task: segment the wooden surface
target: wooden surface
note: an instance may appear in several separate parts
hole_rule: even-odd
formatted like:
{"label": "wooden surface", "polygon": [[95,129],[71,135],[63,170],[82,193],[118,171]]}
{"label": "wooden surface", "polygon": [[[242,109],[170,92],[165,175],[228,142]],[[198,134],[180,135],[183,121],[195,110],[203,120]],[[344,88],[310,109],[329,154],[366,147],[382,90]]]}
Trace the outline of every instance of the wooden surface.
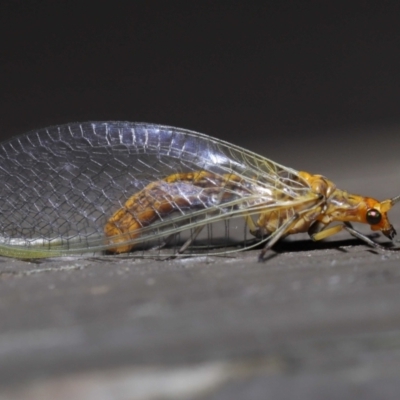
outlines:
{"label": "wooden surface", "polygon": [[[110,262],[106,259],[48,261],[38,264],[2,259],[0,266],[1,276],[0,392],[4,398],[52,399],[55,391],[61,399],[70,398],[72,391],[82,398],[96,398],[96,393],[114,391],[114,398],[208,398],[213,399],[246,398],[284,398],[292,392],[314,400],[328,391],[335,398],[350,398],[362,392],[364,398],[389,398],[400,389],[397,372],[400,366],[400,288],[399,253],[377,254],[355,240],[327,243],[320,250],[305,240],[278,246],[281,253],[263,264],[256,262],[257,251],[245,253],[234,259],[203,258],[164,262],[125,260]],[[383,391],[388,394],[384,397],[375,397]],[[134,393],[143,393],[142,397],[130,396]]]}

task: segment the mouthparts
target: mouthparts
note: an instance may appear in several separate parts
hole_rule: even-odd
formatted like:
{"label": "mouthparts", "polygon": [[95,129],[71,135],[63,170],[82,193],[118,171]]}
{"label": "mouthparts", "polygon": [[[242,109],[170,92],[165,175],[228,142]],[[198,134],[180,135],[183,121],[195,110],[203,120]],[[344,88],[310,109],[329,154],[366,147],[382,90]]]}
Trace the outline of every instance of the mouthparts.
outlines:
{"label": "mouthparts", "polygon": [[389,229],[381,232],[383,233],[383,234],[391,240],[395,239],[394,238],[397,234],[397,233],[393,226],[391,225]]}

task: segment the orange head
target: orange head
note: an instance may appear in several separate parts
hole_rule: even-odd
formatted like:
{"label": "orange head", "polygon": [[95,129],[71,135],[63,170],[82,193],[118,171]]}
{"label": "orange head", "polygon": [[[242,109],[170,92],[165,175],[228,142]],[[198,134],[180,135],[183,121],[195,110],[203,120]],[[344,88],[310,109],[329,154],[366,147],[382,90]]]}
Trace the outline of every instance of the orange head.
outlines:
{"label": "orange head", "polygon": [[395,196],[397,197],[379,202],[371,198],[366,198],[366,208],[365,213],[363,218],[365,223],[369,224],[374,231],[379,230],[386,236],[392,240],[397,233],[393,226],[390,223],[387,216],[387,212],[400,200],[400,196]]}

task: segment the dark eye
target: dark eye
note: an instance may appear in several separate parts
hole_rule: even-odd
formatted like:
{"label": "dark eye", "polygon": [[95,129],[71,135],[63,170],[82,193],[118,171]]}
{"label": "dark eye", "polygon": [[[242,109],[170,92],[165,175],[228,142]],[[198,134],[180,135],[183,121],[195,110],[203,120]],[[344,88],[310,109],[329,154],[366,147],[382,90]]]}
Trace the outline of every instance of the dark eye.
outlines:
{"label": "dark eye", "polygon": [[381,218],[382,218],[381,214],[378,210],[374,209],[369,209],[366,214],[366,219],[368,223],[368,224],[373,225],[379,224],[381,222]]}

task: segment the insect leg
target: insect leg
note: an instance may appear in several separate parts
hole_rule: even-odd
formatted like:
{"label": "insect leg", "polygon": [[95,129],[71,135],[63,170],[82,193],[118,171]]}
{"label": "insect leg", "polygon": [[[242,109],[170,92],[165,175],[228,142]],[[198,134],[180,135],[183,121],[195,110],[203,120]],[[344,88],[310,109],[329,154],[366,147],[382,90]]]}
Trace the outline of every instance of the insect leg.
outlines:
{"label": "insect leg", "polygon": [[177,254],[181,254],[182,253],[190,246],[200,233],[203,229],[205,225],[201,225],[194,229],[194,231],[191,235],[189,239],[185,242],[177,252]]}
{"label": "insect leg", "polygon": [[264,261],[264,257],[267,251],[272,248],[277,241],[282,238],[292,225],[296,222],[299,217],[299,213],[296,213],[290,218],[274,232],[270,235],[270,239],[269,240],[261,251],[258,259],[260,263],[261,262]]}
{"label": "insect leg", "polygon": [[260,229],[255,223],[251,216],[252,215],[246,214],[244,217],[246,225],[247,225],[251,234],[256,237],[260,237],[261,235]]}
{"label": "insect leg", "polygon": [[345,222],[344,229],[345,229],[353,236],[363,241],[372,247],[383,250],[389,250],[389,248],[387,248],[375,242],[362,233],[355,230],[349,222]]}
{"label": "insect leg", "polygon": [[312,240],[316,241],[324,239],[337,233],[344,229],[348,231],[351,235],[363,241],[372,247],[383,250],[387,250],[389,249],[375,242],[365,235],[360,232],[355,230],[349,222],[344,222],[343,224],[337,225],[327,229],[323,229],[311,235],[311,231],[316,229],[314,226],[310,227],[315,229],[309,229],[309,233]]}
{"label": "insect leg", "polygon": [[191,235],[191,236],[179,249],[175,254],[167,258],[169,260],[174,259],[179,255],[185,252],[186,250],[193,242],[203,229],[205,225],[201,225],[194,229],[194,231]]}
{"label": "insect leg", "polygon": [[317,241],[322,240],[328,237],[336,234],[346,228],[343,224],[333,226],[333,227],[328,228],[324,229],[325,225],[325,224],[321,223],[317,223],[312,225],[308,231],[308,233],[313,241]]}
{"label": "insect leg", "polygon": [[154,250],[160,250],[162,249],[169,244],[172,240],[177,234],[176,233],[172,233],[164,239],[162,243],[154,247]]}

